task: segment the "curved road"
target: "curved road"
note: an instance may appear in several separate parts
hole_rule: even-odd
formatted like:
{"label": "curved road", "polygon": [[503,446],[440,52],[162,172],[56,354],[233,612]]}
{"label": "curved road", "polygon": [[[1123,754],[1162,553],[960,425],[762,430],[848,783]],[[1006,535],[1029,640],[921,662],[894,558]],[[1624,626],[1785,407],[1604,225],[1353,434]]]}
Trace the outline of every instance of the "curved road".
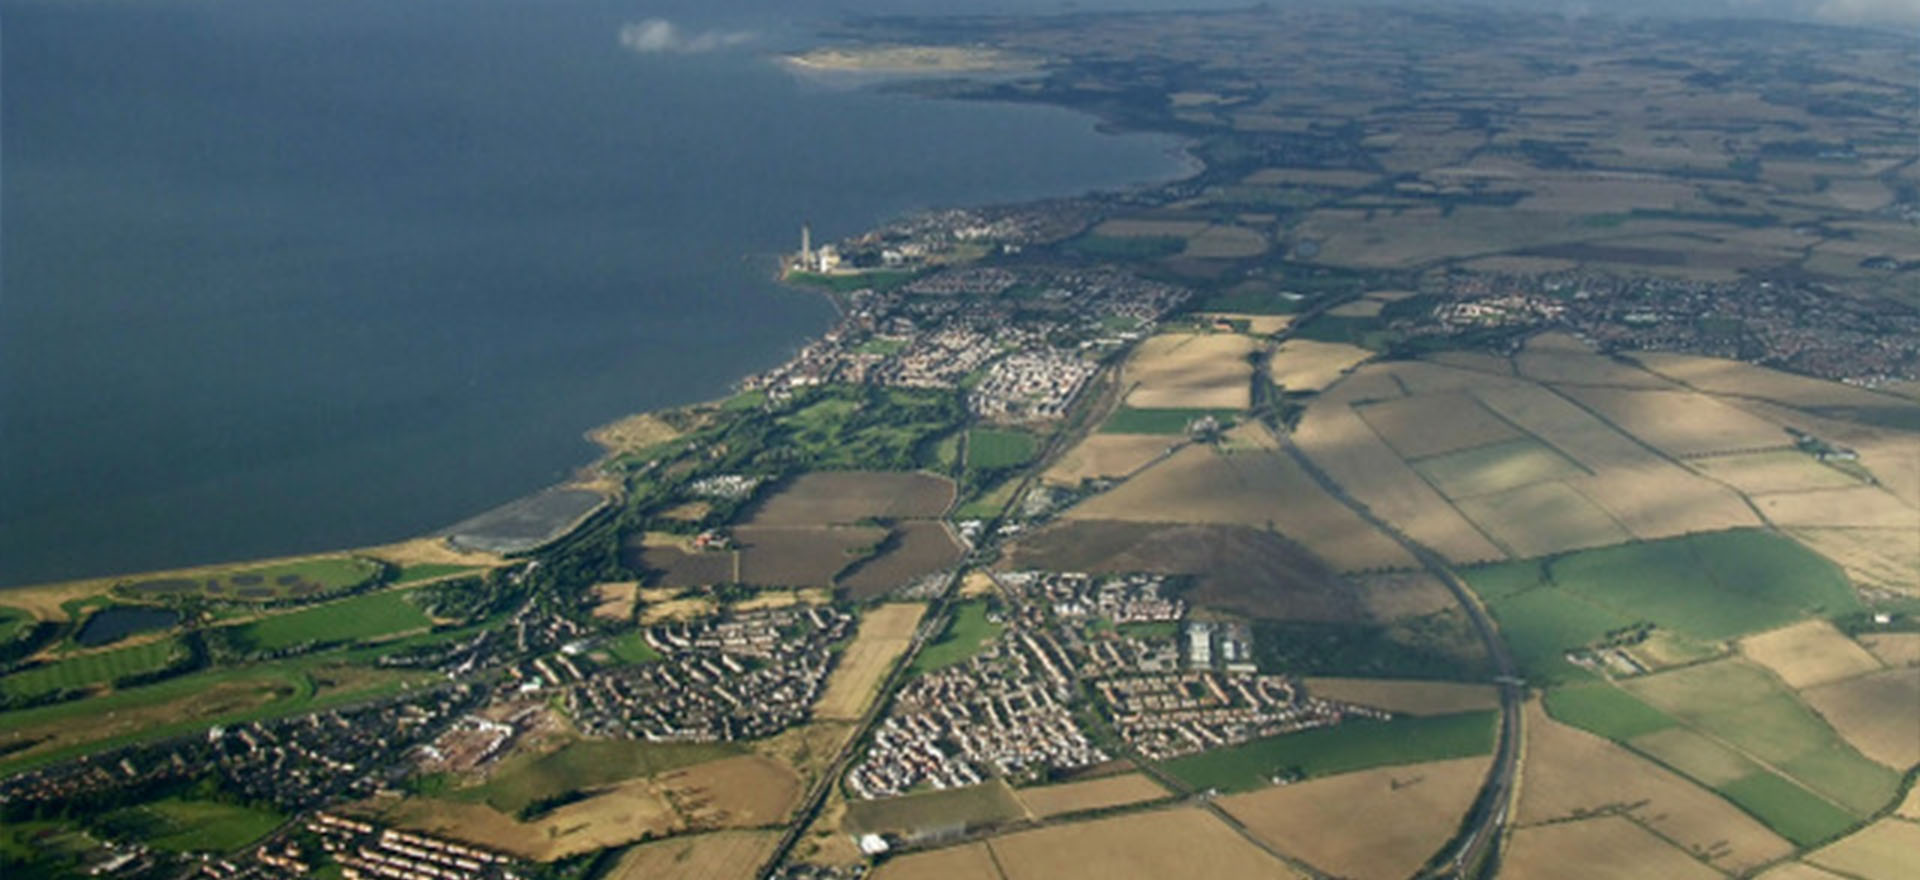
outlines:
{"label": "curved road", "polygon": [[1495,759],[1470,812],[1470,822],[1450,843],[1438,867],[1422,872],[1422,878],[1459,878],[1493,876],[1498,864],[1498,849],[1512,804],[1519,769],[1524,705],[1526,689],[1512,656],[1478,597],[1440,555],[1373,514],[1369,508],[1351,497],[1281,431],[1262,421],[1276,441],[1320,487],[1407,550],[1420,564],[1444,583],[1467,614],[1494,665],[1501,704],[1501,723]]}

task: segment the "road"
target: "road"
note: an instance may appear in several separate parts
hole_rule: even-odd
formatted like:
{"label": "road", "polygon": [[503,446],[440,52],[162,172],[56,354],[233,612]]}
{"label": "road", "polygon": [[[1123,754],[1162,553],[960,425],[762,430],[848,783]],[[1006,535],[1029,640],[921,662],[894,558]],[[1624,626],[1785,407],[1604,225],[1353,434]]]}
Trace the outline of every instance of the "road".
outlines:
{"label": "road", "polygon": [[1343,488],[1297,447],[1286,433],[1267,427],[1278,443],[1320,487],[1407,550],[1420,564],[1445,584],[1469,619],[1483,643],[1495,669],[1501,704],[1501,722],[1495,758],[1472,808],[1472,822],[1451,842],[1439,866],[1420,875],[1424,878],[1461,878],[1491,876],[1497,868],[1499,847],[1512,804],[1519,771],[1526,690],[1515,661],[1479,598],[1438,553],[1414,540],[1372,513],[1368,507],[1349,496]]}

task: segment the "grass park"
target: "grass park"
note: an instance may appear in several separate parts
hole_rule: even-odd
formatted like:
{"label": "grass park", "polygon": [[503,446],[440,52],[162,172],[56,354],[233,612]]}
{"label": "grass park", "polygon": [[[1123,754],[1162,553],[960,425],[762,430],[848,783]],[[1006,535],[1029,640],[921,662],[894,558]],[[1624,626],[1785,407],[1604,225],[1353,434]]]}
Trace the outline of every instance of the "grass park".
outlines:
{"label": "grass park", "polygon": [[976,653],[998,636],[1005,627],[988,619],[986,603],[982,601],[973,601],[955,605],[952,619],[940,636],[925,646],[915,657],[911,667],[912,673],[919,674],[933,671],[962,662]]}
{"label": "grass park", "polygon": [[650,662],[661,659],[661,655],[646,641],[644,631],[636,630],[607,640],[602,647],[618,661],[628,664],[636,664]]}
{"label": "grass park", "polygon": [[990,471],[1019,466],[1031,460],[1037,451],[1038,445],[1033,435],[1022,431],[976,428],[967,432],[966,465],[970,470]]}
{"label": "grass park", "polygon": [[365,585],[381,574],[383,568],[375,561],[353,556],[336,556],[303,560],[245,569],[207,577],[163,577],[119,585],[116,590],[136,598],[149,599],[195,595],[214,600],[269,601],[312,598]]}
{"label": "grass park", "polygon": [[104,818],[104,823],[161,850],[176,852],[201,852],[224,853],[240,849],[264,837],[284,822],[286,817],[272,811],[217,802],[170,798],[118,811]]}
{"label": "grass park", "polygon": [[405,591],[389,591],[354,597],[298,611],[267,617],[255,622],[241,625],[232,636],[253,650],[270,651],[312,642],[358,641],[427,627],[431,622]]}
{"label": "grass park", "polygon": [[13,698],[26,699],[49,693],[109,683],[124,677],[160,671],[185,656],[186,648],[177,639],[165,639],[140,645],[77,655],[13,673],[0,680],[0,691]]}
{"label": "grass park", "polygon": [[1265,787],[1276,773],[1297,772],[1311,779],[1377,767],[1490,754],[1495,744],[1496,713],[1489,710],[1442,715],[1398,718],[1387,722],[1368,719],[1350,720],[1334,726],[1281,735],[1167,761],[1165,770],[1196,789],[1226,792],[1247,791]]}

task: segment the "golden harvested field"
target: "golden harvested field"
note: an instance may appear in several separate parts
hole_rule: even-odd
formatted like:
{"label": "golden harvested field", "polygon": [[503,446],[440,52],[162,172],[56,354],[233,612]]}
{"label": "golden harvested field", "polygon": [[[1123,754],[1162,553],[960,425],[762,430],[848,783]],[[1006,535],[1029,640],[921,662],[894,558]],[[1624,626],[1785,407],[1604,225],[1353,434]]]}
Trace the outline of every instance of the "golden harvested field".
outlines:
{"label": "golden harvested field", "polygon": [[1557,880],[1645,880],[1650,877],[1665,880],[1716,880],[1724,876],[1623,817],[1608,816],[1564,823],[1523,828],[1513,834],[1501,871],[1503,876],[1522,878],[1553,878]]}
{"label": "golden harvested field", "polygon": [[1016,796],[1034,817],[1041,818],[1155,800],[1170,796],[1167,790],[1142,773],[1131,773],[1083,781],[1042,786],[1016,790]]}
{"label": "golden harvested field", "polygon": [[1895,810],[1895,814],[1912,819],[1920,819],[1920,785],[1910,788],[1905,799]]}
{"label": "golden harvested field", "polygon": [[648,835],[662,835],[678,827],[680,821],[670,805],[654,791],[651,781],[628,782],[589,799],[565,805],[532,822],[520,822],[486,805],[425,798],[409,798],[390,810],[384,818],[398,827],[482,845],[528,859],[547,861],[636,841]]}
{"label": "golden harvested field", "polygon": [[1485,776],[1490,759],[1476,757],[1340,774],[1218,799],[1220,806],[1266,843],[1322,871],[1343,877],[1397,880],[1411,876],[1453,835]]}
{"label": "golden harvested field", "polygon": [[1211,225],[1205,220],[1172,220],[1116,219],[1103,222],[1093,229],[1092,234],[1099,236],[1120,238],[1137,237],[1170,237],[1187,238],[1199,234]]}
{"label": "golden harvested field", "polygon": [[1250,337],[1229,333],[1210,334],[1165,334],[1147,338],[1135,349],[1123,370],[1123,381],[1128,388],[1125,403],[1136,408],[1246,408],[1251,392],[1251,366],[1246,358],[1258,345]]}
{"label": "golden harvested field", "polygon": [[1702,391],[1739,397],[1753,397],[1795,407],[1854,407],[1869,408],[1912,404],[1897,397],[1845,384],[1821,380],[1737,361],[1663,352],[1635,352],[1630,357],[1651,371]]}
{"label": "golden harvested field", "polygon": [[1920,859],[1920,824],[1898,818],[1886,818],[1807,856],[1805,861],[1864,880],[1911,880]]}
{"label": "golden harvested field", "polygon": [[1848,527],[1920,530],[1920,511],[1908,506],[1879,487],[1859,486],[1854,488],[1823,490],[1758,496],[1753,499],[1756,505],[1769,520],[1782,527]]}
{"label": "golden harvested field", "polygon": [[878,868],[873,875],[874,880],[1001,880],[1002,876],[994,864],[992,855],[986,843],[971,843],[956,847],[913,853],[890,860]]}
{"label": "golden harvested field", "polygon": [[1547,333],[1534,337],[1512,360],[1520,375],[1539,382],[1628,387],[1633,388],[1675,388],[1673,382],[1636,366],[1599,354],[1575,337],[1562,333]]}
{"label": "golden harvested field", "polygon": [[1358,346],[1301,339],[1291,339],[1279,346],[1269,361],[1269,372],[1273,382],[1289,392],[1320,391],[1338,380],[1343,372],[1372,357],[1374,353]]}
{"label": "golden harvested field", "polygon": [[1856,676],[1881,669],[1881,665],[1872,655],[1825,620],[1814,619],[1739,640],[1739,647],[1747,657],[1772,671],[1791,688],[1802,689]]}
{"label": "golden harvested field", "polygon": [[1902,771],[1920,763],[1920,668],[1906,666],[1807,689],[1800,694],[1801,698],[1816,711],[1849,743],[1870,759]]}
{"label": "golden harvested field", "polygon": [[592,589],[598,603],[592,611],[593,616],[600,619],[619,621],[629,620],[632,616],[638,589],[638,582],[597,583]]}
{"label": "golden harvested field", "polygon": [[1529,385],[1485,389],[1476,395],[1485,405],[1593,472],[1594,476],[1570,477],[1568,485],[1605,510],[1637,537],[1646,539],[1759,525],[1759,521],[1736,493],[1693,474],[1657,456],[1544,387]]}
{"label": "golden harvested field", "polygon": [[1403,457],[1413,459],[1518,439],[1523,436],[1467,394],[1455,392],[1423,395],[1355,406],[1355,410],[1384,441]]}
{"label": "golden harvested field", "polygon": [[1271,335],[1287,329],[1295,320],[1293,315],[1270,315],[1213,312],[1200,315],[1200,317],[1212,320],[1245,321],[1247,325],[1247,332],[1257,335]]}
{"label": "golden harvested field", "polygon": [[1294,435],[1295,442],[1349,494],[1406,533],[1457,563],[1506,558],[1504,554],[1481,534],[1383,442],[1354,410],[1335,399],[1321,398],[1309,406]]}
{"label": "golden harvested field", "polygon": [[832,599],[831,593],[823,588],[811,588],[799,590],[767,590],[758,592],[748,599],[733,604],[729,607],[736,612],[744,612],[757,610],[788,607],[796,604],[821,605],[830,603]]}
{"label": "golden harvested field", "polygon": [[1115,478],[1126,476],[1163,454],[1177,439],[1160,435],[1134,435],[1099,433],[1089,435],[1053,463],[1043,475],[1045,481],[1054,485],[1077,487],[1085,479],[1102,477]]}
{"label": "golden harvested field", "polygon": [[610,424],[594,429],[588,433],[589,439],[613,453],[643,450],[677,438],[681,433],[653,413],[642,413],[626,417]]}
{"label": "golden harvested field", "polygon": [[1105,819],[1020,832],[991,840],[989,844],[1007,880],[1146,880],[1167,876],[1239,878],[1295,878],[1299,875],[1199,808],[1185,808],[1130,814]]}
{"label": "golden harvested field", "polygon": [[1336,678],[1310,678],[1303,679],[1308,691],[1312,696],[1363,705],[1409,715],[1438,715],[1498,708],[1498,692],[1490,685],[1411,680]]}
{"label": "golden harvested field", "polygon": [[[1510,377],[1506,359],[1483,356],[1469,359],[1478,363],[1478,367],[1456,366],[1437,360],[1384,362],[1370,365],[1362,369],[1361,373],[1376,373],[1390,378],[1409,395],[1452,393],[1477,393],[1494,388],[1518,388],[1539,387],[1532,383]],[[1458,356],[1446,360],[1459,361]]]}
{"label": "golden harvested field", "polygon": [[779,833],[770,831],[723,831],[680,837],[636,846],[623,854],[608,876],[609,880],[700,880],[752,876],[771,855],[779,840]]}
{"label": "golden harvested field", "polygon": [[640,617],[640,624],[647,625],[668,621],[688,621],[712,615],[719,610],[717,601],[708,596],[697,596],[681,599],[666,598],[656,602],[650,602],[643,607]]}
{"label": "golden harvested field", "polygon": [[1413,561],[1402,548],[1319,488],[1289,456],[1256,448],[1228,455],[1198,443],[1185,448],[1107,492],[1095,496],[1068,510],[1065,519],[1238,525],[1274,529],[1303,544],[1342,570],[1413,566]]}
{"label": "golden harvested field", "polygon": [[821,718],[852,720],[860,717],[892,663],[907,648],[917,624],[925,609],[923,604],[894,603],[880,605],[866,612],[862,618],[855,639],[842,653],[815,710]]}
{"label": "golden harvested field", "polygon": [[1623,543],[1632,537],[1603,510],[1564,483],[1548,482],[1457,501],[1457,508],[1495,541],[1517,558],[1527,558],[1576,549]]}
{"label": "golden harvested field", "polygon": [[1635,390],[1570,386],[1558,389],[1611,424],[1667,454],[1677,458],[1792,446],[1793,440],[1783,427],[1721,402],[1710,396],[1689,391]]}
{"label": "golden harvested field", "polygon": [[1268,251],[1269,243],[1265,236],[1253,230],[1234,225],[1212,225],[1189,238],[1183,256],[1205,259],[1235,259],[1257,256]]}
{"label": "golden harvested field", "polygon": [[654,781],[689,827],[753,827],[778,823],[785,820],[798,803],[802,792],[801,781],[792,769],[763,755],[742,755],[698,764],[664,773]]}
{"label": "golden harvested field", "polygon": [[1506,491],[1538,483],[1583,475],[1587,472],[1549,447],[1529,437],[1411,461],[1413,468],[1435,485],[1442,493],[1455,500]]}
{"label": "golden harvested field", "polygon": [[1537,701],[1527,706],[1525,764],[1515,821],[1519,826],[1554,822],[1611,808],[1620,809],[1691,850],[1709,852],[1716,867],[1731,871],[1746,870],[1791,854],[1793,845],[1717,795],[1605,739],[1549,719]]}
{"label": "golden harvested field", "polygon": [[1858,641],[1880,660],[1890,667],[1920,666],[1920,633],[1887,633],[1862,636]]}
{"label": "golden harvested field", "polygon": [[1513,376],[1513,367],[1508,359],[1482,352],[1454,351],[1441,351],[1427,356],[1426,360],[1436,365],[1452,370],[1476,372],[1504,378]]}
{"label": "golden harvested field", "polygon": [[1788,862],[1777,866],[1757,875],[1756,880],[1849,880],[1847,878],[1813,866],[1798,862]]}
{"label": "golden harvested field", "polygon": [[1861,485],[1857,478],[1820,462],[1808,454],[1795,450],[1775,450],[1695,458],[1686,462],[1689,466],[1709,477],[1721,481],[1744,493],[1762,494],[1851,487]]}
{"label": "golden harvested field", "polygon": [[1817,552],[1839,564],[1857,585],[1891,590],[1911,595],[1920,594],[1920,540],[1908,529],[1855,529],[1801,528],[1788,530],[1791,535]]}

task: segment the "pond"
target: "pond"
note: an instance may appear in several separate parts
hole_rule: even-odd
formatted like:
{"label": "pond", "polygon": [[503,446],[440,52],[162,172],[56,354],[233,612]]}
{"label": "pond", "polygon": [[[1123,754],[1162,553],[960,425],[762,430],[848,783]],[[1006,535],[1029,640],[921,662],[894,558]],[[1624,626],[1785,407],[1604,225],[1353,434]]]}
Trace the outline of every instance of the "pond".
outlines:
{"label": "pond", "polygon": [[179,623],[179,614],[169,609],[135,606],[113,606],[97,612],[87,619],[73,639],[81,645],[91,647],[108,644],[138,633],[171,628]]}

